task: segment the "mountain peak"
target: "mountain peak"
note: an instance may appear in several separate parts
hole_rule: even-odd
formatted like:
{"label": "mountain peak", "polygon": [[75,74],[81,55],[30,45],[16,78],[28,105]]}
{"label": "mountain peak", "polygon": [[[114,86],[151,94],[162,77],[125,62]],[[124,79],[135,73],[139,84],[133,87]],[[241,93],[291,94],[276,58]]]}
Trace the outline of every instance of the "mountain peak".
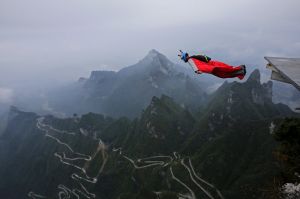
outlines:
{"label": "mountain peak", "polygon": [[162,54],[159,52],[155,49],[151,49],[148,54]]}
{"label": "mountain peak", "polygon": [[161,114],[167,112],[173,112],[174,114],[181,111],[182,108],[177,104],[175,102],[172,98],[163,94],[160,98],[156,96],[153,96],[150,104],[147,108],[144,114],[144,116],[150,114],[151,116],[154,112],[155,114],[159,113]]}
{"label": "mountain peak", "polygon": [[149,51],[145,58],[145,59],[149,58],[148,59],[163,58],[161,57],[167,58],[165,56],[156,50],[154,49],[153,49]]}
{"label": "mountain peak", "polygon": [[247,81],[248,82],[255,82],[260,84],[260,71],[257,69],[255,69],[250,75]]}
{"label": "mountain peak", "polygon": [[158,70],[165,74],[169,74],[171,71],[175,71],[174,70],[173,64],[174,65],[167,57],[156,50],[154,49],[153,49],[148,52],[148,54],[137,64],[144,66],[144,68],[147,68],[147,70],[157,71]]}

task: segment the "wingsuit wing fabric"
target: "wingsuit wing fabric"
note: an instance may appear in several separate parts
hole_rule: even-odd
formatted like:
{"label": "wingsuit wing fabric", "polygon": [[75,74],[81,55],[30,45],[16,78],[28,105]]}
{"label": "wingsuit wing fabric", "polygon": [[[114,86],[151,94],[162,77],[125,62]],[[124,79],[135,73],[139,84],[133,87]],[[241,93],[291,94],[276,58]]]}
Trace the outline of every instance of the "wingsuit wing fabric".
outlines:
{"label": "wingsuit wing fabric", "polygon": [[191,65],[195,72],[198,71],[198,73],[209,73],[221,78],[227,78],[238,77],[239,79],[243,79],[244,77],[244,75],[243,68],[240,66],[235,67],[215,60],[211,60],[207,63],[199,60],[195,58],[191,57],[190,59],[189,57],[188,63]]}

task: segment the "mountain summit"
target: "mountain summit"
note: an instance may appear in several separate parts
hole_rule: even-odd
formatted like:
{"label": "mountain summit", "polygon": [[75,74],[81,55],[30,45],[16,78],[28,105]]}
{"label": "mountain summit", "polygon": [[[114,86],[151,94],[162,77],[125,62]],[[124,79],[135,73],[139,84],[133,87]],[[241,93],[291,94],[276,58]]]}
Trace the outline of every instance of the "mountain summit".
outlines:
{"label": "mountain summit", "polygon": [[153,63],[160,63],[161,66],[165,66],[166,67],[172,65],[174,65],[167,57],[154,49],[150,50],[149,52],[142,61],[146,61],[146,60]]}
{"label": "mountain summit", "polygon": [[150,50],[146,56],[137,63],[134,65],[124,68],[119,71],[120,75],[128,75],[134,73],[134,75],[143,75],[159,71],[165,74],[166,75],[173,73],[179,73],[180,71],[176,65],[170,61],[167,57],[156,50],[152,49],[153,50]]}
{"label": "mountain summit", "polygon": [[151,58],[164,57],[166,60],[167,58],[165,56],[156,50],[154,49],[153,49],[149,51],[147,55],[146,55],[144,59],[147,58]]}
{"label": "mountain summit", "polygon": [[247,82],[253,82],[260,83],[260,73],[258,69],[255,69],[250,75],[247,80]]}

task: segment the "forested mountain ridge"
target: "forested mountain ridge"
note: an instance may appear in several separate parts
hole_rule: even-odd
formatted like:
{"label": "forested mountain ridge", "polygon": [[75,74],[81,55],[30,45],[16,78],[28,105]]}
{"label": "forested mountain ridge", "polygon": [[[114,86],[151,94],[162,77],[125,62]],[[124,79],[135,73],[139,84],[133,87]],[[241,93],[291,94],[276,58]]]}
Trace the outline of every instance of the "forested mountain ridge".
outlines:
{"label": "forested mountain ridge", "polygon": [[142,113],[140,117],[133,120],[124,117],[115,119],[98,114],[92,113],[65,119],[59,119],[52,116],[40,116],[36,114],[23,112],[13,108],[10,113],[8,126],[0,139],[4,150],[1,155],[0,160],[7,163],[0,166],[0,174],[3,180],[0,184],[1,195],[7,198],[24,198],[28,197],[64,198],[68,197],[93,198],[236,198],[262,198],[264,193],[261,189],[278,173],[278,169],[273,158],[272,153],[276,145],[269,128],[273,120],[282,117],[295,115],[287,106],[273,104],[270,98],[271,83],[260,84],[260,76],[258,71],[254,71],[245,83],[225,83],[211,96],[209,104],[197,113],[191,112],[168,96],[152,97],[150,104]]}

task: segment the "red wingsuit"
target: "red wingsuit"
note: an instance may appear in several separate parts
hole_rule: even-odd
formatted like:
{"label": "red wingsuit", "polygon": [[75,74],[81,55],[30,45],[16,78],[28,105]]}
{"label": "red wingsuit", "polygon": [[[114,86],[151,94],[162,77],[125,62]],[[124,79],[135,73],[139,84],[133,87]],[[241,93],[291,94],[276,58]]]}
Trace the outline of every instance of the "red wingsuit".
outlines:
{"label": "red wingsuit", "polygon": [[187,62],[192,66],[196,73],[200,74],[203,73],[209,73],[221,78],[230,78],[237,77],[242,80],[244,78],[246,71],[245,72],[245,67],[244,65],[238,66],[236,67],[225,64],[225,63],[213,60],[211,60],[207,62],[197,59],[197,56],[190,56],[192,57],[188,57]]}

